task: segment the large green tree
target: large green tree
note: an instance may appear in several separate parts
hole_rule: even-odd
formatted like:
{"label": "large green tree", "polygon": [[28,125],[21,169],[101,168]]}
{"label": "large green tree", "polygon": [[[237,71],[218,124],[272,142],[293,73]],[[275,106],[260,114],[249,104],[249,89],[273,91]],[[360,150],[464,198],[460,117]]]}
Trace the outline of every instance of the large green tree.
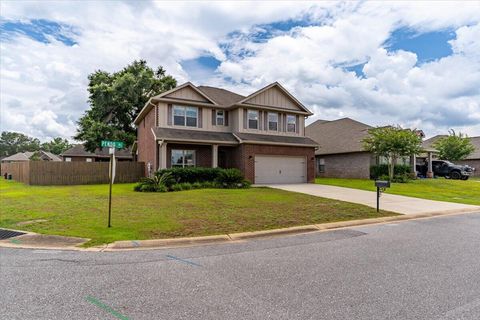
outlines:
{"label": "large green tree", "polygon": [[399,158],[415,155],[420,153],[422,140],[421,136],[417,134],[415,130],[404,129],[399,126],[387,126],[385,127],[378,127],[369,130],[369,135],[363,140],[364,148],[365,150],[373,153],[376,155],[385,157],[388,161],[389,175],[391,181],[394,175],[394,168]]}
{"label": "large green tree", "polygon": [[54,154],[58,155],[70,148],[72,147],[72,146],[67,139],[64,139],[60,137],[57,137],[48,142],[42,143],[41,148],[42,150],[50,152]]}
{"label": "large green tree", "polygon": [[75,139],[84,142],[86,149],[93,152],[100,144],[101,140],[120,140],[125,142],[128,147],[135,141],[136,131],[133,121],[149,98],[176,87],[176,80],[165,72],[163,68],[159,67],[155,70],[149,67],[144,60],[134,62],[118,72],[110,73],[100,70],[89,75],[88,80],[89,103],[90,107],[80,119]]}
{"label": "large green tree", "polygon": [[441,138],[434,143],[433,146],[438,152],[439,158],[445,160],[454,161],[463,160],[475,151],[475,149],[470,140],[467,136],[461,133],[456,134],[454,130],[451,130],[448,136]]}
{"label": "large green tree", "polygon": [[0,156],[9,156],[19,152],[34,151],[38,151],[40,148],[40,143],[39,139],[33,138],[21,133],[4,131],[0,136]]}

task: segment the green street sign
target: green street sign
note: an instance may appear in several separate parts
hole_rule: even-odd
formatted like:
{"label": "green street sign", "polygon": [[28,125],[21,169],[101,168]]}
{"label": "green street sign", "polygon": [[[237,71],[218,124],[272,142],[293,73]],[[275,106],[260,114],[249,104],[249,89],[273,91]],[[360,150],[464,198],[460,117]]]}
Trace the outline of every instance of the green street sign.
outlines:
{"label": "green street sign", "polygon": [[120,141],[116,141],[102,140],[101,143],[101,147],[106,147],[119,149],[123,149],[125,146],[124,142]]}

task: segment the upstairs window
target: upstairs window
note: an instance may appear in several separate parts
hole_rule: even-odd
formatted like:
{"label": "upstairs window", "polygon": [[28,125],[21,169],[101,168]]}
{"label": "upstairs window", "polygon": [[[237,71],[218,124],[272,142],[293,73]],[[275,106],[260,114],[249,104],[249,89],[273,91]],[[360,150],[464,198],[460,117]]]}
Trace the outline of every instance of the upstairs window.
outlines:
{"label": "upstairs window", "polygon": [[295,133],[296,131],[296,125],[297,127],[296,120],[296,116],[294,115],[287,115],[287,132],[291,132]]}
{"label": "upstairs window", "polygon": [[225,114],[224,110],[217,110],[216,113],[216,125],[223,126],[225,122]]}
{"label": "upstairs window", "polygon": [[248,128],[251,129],[258,129],[259,116],[259,112],[256,110],[248,110],[247,116],[248,120]]}
{"label": "upstairs window", "polygon": [[268,113],[268,130],[273,131],[278,131],[278,113]]}
{"label": "upstairs window", "polygon": [[178,106],[173,106],[173,124],[176,126],[180,126],[197,127],[198,121],[198,108],[194,107]]}

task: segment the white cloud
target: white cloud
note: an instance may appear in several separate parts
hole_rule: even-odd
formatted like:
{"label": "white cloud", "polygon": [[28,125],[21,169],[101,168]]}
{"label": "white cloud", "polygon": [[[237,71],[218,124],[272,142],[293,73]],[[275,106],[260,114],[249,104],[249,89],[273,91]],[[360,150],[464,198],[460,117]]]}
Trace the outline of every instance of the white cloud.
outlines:
{"label": "white cloud", "polygon": [[[88,6],[77,1],[48,3],[3,1],[0,6],[3,19],[16,20],[45,19],[73,26],[73,31],[64,31],[78,43],[70,47],[50,37],[50,43],[42,43],[21,35],[1,44],[1,72],[0,105],[2,130],[22,131],[44,139],[56,135],[71,137],[75,132],[75,122],[87,107],[87,75],[97,69],[115,71],[136,59],[146,59],[152,67],[162,65],[181,82],[188,80],[221,86],[245,94],[270,82],[280,81],[315,111],[317,118],[353,117],[371,124],[399,123],[419,127],[434,135],[453,127],[472,134],[480,134],[480,88],[480,52],[478,36],[480,32],[480,5],[472,1],[459,5],[455,2],[425,3],[397,2],[393,3],[371,2],[264,2],[139,2],[90,2]],[[457,39],[450,41],[454,55],[418,66],[416,54],[405,51],[388,52],[383,46],[393,30],[400,27],[409,27],[419,32],[448,29],[456,30]],[[180,61],[210,54],[223,63],[210,78],[193,79],[181,66]],[[257,25],[306,17],[315,25],[295,28],[288,32],[277,32],[268,40],[254,41],[249,32],[260,31]],[[365,78],[360,78],[340,67],[364,62]],[[234,31],[244,32],[232,37]]]}

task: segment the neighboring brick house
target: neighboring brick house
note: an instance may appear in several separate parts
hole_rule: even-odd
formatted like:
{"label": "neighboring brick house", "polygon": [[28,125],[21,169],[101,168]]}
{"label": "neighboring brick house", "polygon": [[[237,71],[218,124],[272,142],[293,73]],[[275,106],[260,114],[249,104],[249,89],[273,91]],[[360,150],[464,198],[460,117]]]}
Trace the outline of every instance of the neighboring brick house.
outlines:
{"label": "neighboring brick house", "polygon": [[[61,154],[64,162],[104,162],[109,161],[110,157],[108,148],[98,148],[94,153],[86,151],[82,144],[78,144],[67,150]],[[133,161],[133,157],[132,153],[131,148],[126,149],[118,150],[115,151],[115,156],[118,161]]]}
{"label": "neighboring brick house", "polygon": [[227,90],[213,87],[201,86],[197,87],[188,82],[169,91],[151,98],[134,121],[138,128],[136,145],[138,161],[146,162],[146,174],[150,174],[155,170],[164,168],[197,166],[208,167],[239,168],[252,183],[297,183],[314,181],[314,155],[316,143],[305,136],[305,118],[313,114],[277,82],[271,84],[247,96],[243,96]]}
{"label": "neighboring brick house", "polygon": [[373,127],[349,118],[344,118],[332,121],[322,120],[318,120],[314,122],[306,127],[306,135],[314,140],[319,144],[319,148],[315,151],[316,159],[316,176],[321,177],[350,178],[370,178],[370,167],[376,163],[376,157],[371,153],[364,151],[362,141],[368,134],[368,130]]}
{"label": "neighboring brick house", "polygon": [[[475,137],[471,137],[469,138],[472,144],[475,148],[475,151],[469,156],[465,159],[460,161],[455,161],[456,164],[463,164],[468,165],[476,169],[473,175],[476,176],[480,176],[480,135]],[[437,142],[440,138],[447,137],[447,135],[438,135],[423,141],[423,148],[435,150],[433,146],[436,141]]]}

